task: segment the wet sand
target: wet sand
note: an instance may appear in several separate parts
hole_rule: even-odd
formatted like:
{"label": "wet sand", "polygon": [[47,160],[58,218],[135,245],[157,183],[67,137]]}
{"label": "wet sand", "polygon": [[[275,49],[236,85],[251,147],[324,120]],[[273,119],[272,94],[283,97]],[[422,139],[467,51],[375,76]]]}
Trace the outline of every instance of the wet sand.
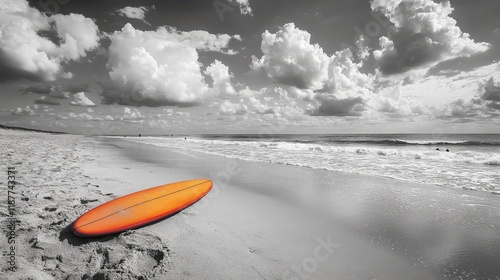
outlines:
{"label": "wet sand", "polygon": [[[500,196],[485,193],[451,189],[373,176],[367,176],[290,166],[235,160],[182,150],[174,150],[127,142],[117,142],[127,157],[134,160],[166,166],[180,165],[183,169],[196,170],[203,177],[211,177],[217,186],[202,207],[187,221],[197,234],[182,238],[183,242],[171,242],[181,249],[193,242],[199,245],[192,255],[185,255],[187,263],[196,252],[194,267],[204,267],[202,275],[197,275],[188,269],[174,268],[171,273],[178,270],[200,277],[213,270],[212,277],[236,276],[245,271],[247,277],[256,277],[255,273],[264,278],[357,279],[461,279],[496,279],[500,277],[500,270],[496,265],[500,259]],[[315,256],[316,247],[329,238],[335,245],[328,255]],[[220,257],[211,256],[214,250],[221,255],[229,255],[229,261],[220,262]],[[159,225],[160,232],[169,230],[166,222]],[[210,240],[206,242],[199,240],[199,233]],[[211,223],[214,235],[205,226]]]}

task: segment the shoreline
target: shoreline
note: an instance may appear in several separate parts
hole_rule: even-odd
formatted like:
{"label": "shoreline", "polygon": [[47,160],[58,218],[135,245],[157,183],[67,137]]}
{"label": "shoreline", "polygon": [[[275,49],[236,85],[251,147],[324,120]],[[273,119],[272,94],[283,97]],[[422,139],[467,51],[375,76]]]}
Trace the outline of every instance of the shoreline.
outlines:
{"label": "shoreline", "polygon": [[[487,193],[442,189],[431,185],[413,184],[394,179],[303,168],[295,166],[240,161],[183,150],[168,149],[116,139],[61,135],[28,136],[23,134],[7,148],[6,153],[27,151],[22,159],[7,159],[7,165],[22,161],[24,178],[20,182],[27,200],[19,216],[20,224],[18,239],[22,245],[18,252],[22,269],[15,275],[26,280],[30,275],[39,279],[81,279],[85,277],[108,277],[112,279],[134,279],[141,275],[153,279],[175,278],[198,279],[215,278],[360,279],[454,279],[460,276],[464,278],[495,279],[500,273],[496,266],[500,253],[500,215],[497,196]],[[214,189],[202,200],[172,217],[142,228],[102,238],[83,239],[74,237],[67,229],[71,222],[86,211],[110,199],[138,190],[176,181],[207,177],[214,181]],[[42,145],[46,150],[39,151],[27,144]],[[52,161],[42,162],[43,155],[51,155]]]}
{"label": "shoreline", "polygon": [[[355,171],[351,172],[340,170],[336,170],[325,168],[319,168],[307,166],[303,166],[296,164],[292,164],[276,162],[258,161],[250,159],[232,158],[213,153],[207,153],[185,149],[169,147],[164,147],[156,146],[151,144],[138,142],[137,140],[131,140],[127,138],[132,138],[141,139],[134,136],[125,136],[121,137],[115,136],[105,136],[100,139],[108,144],[119,149],[126,149],[123,143],[131,143],[130,148],[135,145],[142,146],[148,149],[154,149],[158,151],[162,151],[162,149],[171,149],[183,154],[197,154],[209,157],[220,158],[229,161],[239,161],[257,164],[268,165],[289,166],[293,168],[317,170],[319,172],[327,172],[341,176],[363,177],[366,180],[393,180],[410,185],[419,186],[425,188],[432,188],[441,189],[455,194],[466,195],[473,193],[486,198],[491,195],[499,197],[500,193],[493,191],[487,191],[464,187],[460,188],[449,188],[441,185],[429,183],[412,181],[411,179],[406,179],[394,177],[386,174],[378,174],[380,175],[360,173]],[[138,160],[138,158],[133,156],[127,156],[131,160]],[[109,140],[116,140],[116,143],[112,144]],[[127,153],[122,153],[126,156]],[[122,143],[122,145],[117,144]]]}
{"label": "shoreline", "polygon": [[[433,273],[439,273],[425,279],[439,279],[448,278],[466,271],[451,271],[448,266],[461,267],[468,267],[469,257],[448,259],[438,255],[431,257],[425,255],[434,252],[436,247],[452,255],[454,251],[467,252],[467,247],[484,247],[483,241],[473,240],[476,235],[489,240],[491,247],[500,246],[500,241],[497,237],[500,229],[499,218],[498,196],[483,192],[475,192],[459,189],[449,189],[423,184],[412,183],[390,178],[313,169],[269,163],[233,160],[217,156],[183,150],[167,150],[154,146],[120,141],[122,148],[131,159],[144,160],[172,156],[173,152],[188,155],[201,164],[191,164],[190,168],[202,171],[206,174],[215,174],[222,170],[222,178],[227,181],[227,170],[245,169],[244,173],[240,172],[230,176],[229,187],[241,191],[243,196],[249,192],[264,197],[272,197],[272,203],[284,203],[286,207],[291,207],[310,214],[316,219],[321,216],[327,220],[335,220],[333,227],[338,226],[352,234],[361,235],[362,239],[369,238],[369,243],[374,243],[399,254],[426,268],[435,266]],[[499,271],[491,270],[499,250],[490,248],[484,252],[488,257],[481,260],[485,265],[480,270],[486,275],[500,275]],[[430,238],[436,237],[446,245],[426,244]],[[290,191],[289,187],[295,185],[305,186],[302,190]],[[391,279],[392,276],[383,273],[378,279]],[[456,232],[469,236],[457,236]],[[468,225],[464,230],[460,224]],[[364,248],[360,251],[366,251],[372,248]],[[314,233],[316,238],[322,234]]]}
{"label": "shoreline", "polygon": [[[352,136],[346,138],[329,136],[298,136],[282,137],[276,136],[257,138],[249,136],[235,138],[223,136],[209,137],[201,136],[185,140],[175,137],[128,137],[123,139],[139,143],[148,143],[162,147],[191,150],[231,158],[236,158],[265,163],[273,163],[325,170],[337,171],[365,175],[383,176],[409,182],[428,184],[445,187],[482,191],[500,195],[497,168],[500,150],[496,139],[483,139],[486,145],[479,144],[480,139],[467,139],[457,136],[455,140],[445,139],[439,140],[457,144],[452,153],[438,153],[430,143],[443,143],[429,136],[428,140],[408,139],[403,136],[394,138],[388,137],[373,137],[368,140]],[[391,145],[391,143],[407,143],[404,145]],[[491,152],[484,149],[493,145]]]}

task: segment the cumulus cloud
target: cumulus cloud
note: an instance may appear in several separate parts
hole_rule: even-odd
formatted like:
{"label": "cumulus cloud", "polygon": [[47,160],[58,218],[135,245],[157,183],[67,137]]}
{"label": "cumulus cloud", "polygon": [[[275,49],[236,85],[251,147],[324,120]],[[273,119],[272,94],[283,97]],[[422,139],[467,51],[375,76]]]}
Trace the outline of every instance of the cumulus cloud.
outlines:
{"label": "cumulus cloud", "polygon": [[494,116],[500,116],[500,79],[497,77],[492,77],[487,81],[481,83],[479,87],[479,98],[485,103],[486,109],[488,114]]}
{"label": "cumulus cloud", "polygon": [[262,36],[262,44],[261,49],[264,54],[261,59],[253,58],[253,69],[263,69],[271,79],[281,84],[295,87],[295,95],[310,100],[315,99],[313,107],[309,111],[310,115],[333,116],[359,116],[365,109],[366,98],[370,95],[374,76],[362,73],[360,69],[363,65],[363,60],[367,58],[368,48],[364,46],[364,39],[360,38],[357,43],[359,57],[362,61],[357,62],[350,49],[346,49],[329,56],[323,50],[319,45],[310,43],[311,36],[308,32],[299,29],[292,23],[287,23],[275,35],[266,30]]}
{"label": "cumulus cloud", "polygon": [[139,110],[133,108],[125,107],[123,111],[123,115],[120,118],[120,120],[125,121],[131,122],[140,121],[144,119],[144,117]]}
{"label": "cumulus cloud", "polygon": [[142,122],[144,119],[144,117],[139,110],[132,108],[124,107],[122,111],[112,116],[110,115],[102,115],[96,114],[91,110],[87,110],[87,112],[82,113],[78,113],[72,112],[59,114],[55,115],[56,119],[69,120],[67,119],[86,121],[113,121],[134,122],[132,123],[138,122]]}
{"label": "cumulus cloud", "polygon": [[422,104],[416,100],[412,100],[403,96],[403,93],[400,85],[393,88],[389,88],[379,94],[371,100],[370,105],[374,107],[377,111],[385,114],[392,118],[402,118],[407,117],[418,116],[422,115],[427,112],[427,108]]}
{"label": "cumulus cloud", "polygon": [[237,53],[233,50],[227,50],[227,46],[231,39],[237,39],[240,37],[238,35],[232,36],[225,34],[212,34],[206,31],[200,30],[195,30],[188,32],[181,32],[173,28],[166,29],[164,28],[160,28],[156,31],[161,35],[166,36],[166,39],[172,42],[178,42],[185,45],[201,51],[208,51],[219,52],[229,54],[233,54]]}
{"label": "cumulus cloud", "polygon": [[263,101],[254,97],[250,97],[247,104],[249,105],[252,111],[258,114],[274,114],[275,112],[269,105],[262,102]]}
{"label": "cumulus cloud", "polygon": [[219,113],[223,115],[242,115],[247,113],[248,109],[248,108],[245,104],[239,103],[233,103],[227,100],[226,100],[221,103],[219,110]]}
{"label": "cumulus cloud", "polygon": [[370,52],[371,48],[370,47],[366,45],[364,36],[360,36],[358,40],[357,40],[355,44],[356,46],[356,54],[359,59],[362,60],[366,61],[370,56],[371,53]]}
{"label": "cumulus cloud", "polygon": [[60,67],[59,62],[49,56],[49,53],[53,53],[57,47],[51,41],[38,35],[37,31],[50,29],[50,24],[48,19],[44,15],[34,8],[30,8],[27,1],[8,1],[4,0],[0,2],[0,72],[2,79],[15,79],[20,77],[24,77],[39,80],[45,80],[54,79],[55,74],[60,71]]}
{"label": "cumulus cloud", "polygon": [[65,120],[72,119],[89,121],[94,119],[94,117],[89,114],[85,113],[82,113],[78,114],[73,112],[69,112],[71,113],[59,114],[55,115],[55,119],[58,120]]}
{"label": "cumulus cloud", "polygon": [[263,68],[268,76],[277,82],[285,85],[289,85],[304,89],[308,88],[315,89],[321,89],[323,86],[323,82],[327,77],[327,71],[329,62],[329,58],[318,44],[310,44],[311,35],[307,32],[295,27],[294,23],[286,23],[278,32],[273,34],[266,30],[262,35],[261,49],[264,55],[258,60],[254,57],[253,68]]}
{"label": "cumulus cloud", "polygon": [[74,77],[73,73],[69,72],[66,72],[61,74],[61,78],[66,79],[72,79]]}
{"label": "cumulus cloud", "polygon": [[497,117],[500,116],[500,79],[497,77],[492,77],[489,79],[484,81],[479,85],[478,94],[474,97],[467,100],[460,99],[443,106],[436,114],[439,118],[450,119],[469,119],[471,120],[479,118]]}
{"label": "cumulus cloud", "polygon": [[36,114],[35,110],[39,107],[36,105],[32,106],[34,107],[27,106],[23,108],[19,108],[19,107],[15,109],[11,110],[11,114],[14,115],[20,115],[18,116],[24,115],[33,116],[31,115],[36,115]]}
{"label": "cumulus cloud", "polygon": [[288,91],[288,90],[281,87],[271,86],[273,87],[265,87],[258,90],[253,90],[248,87],[237,92],[237,98],[233,98],[232,100],[223,100],[219,107],[219,115],[252,115],[255,120],[258,121],[270,120],[287,122],[292,119],[300,119],[304,114],[304,110],[299,107],[296,101]]}
{"label": "cumulus cloud", "polygon": [[213,79],[213,84],[212,88],[215,96],[219,96],[224,98],[228,98],[235,95],[236,91],[231,83],[232,74],[229,73],[229,68],[218,60],[215,60],[210,66],[206,68],[204,74],[209,76]]}
{"label": "cumulus cloud", "polygon": [[249,4],[249,0],[216,0],[212,2],[212,4],[220,20],[223,21],[224,19],[224,14],[227,12],[231,12],[235,10],[235,7],[239,6],[241,14],[253,16],[252,10]]}
{"label": "cumulus cloud", "polygon": [[328,116],[360,116],[366,109],[366,103],[372,94],[373,84],[373,76],[365,74],[361,72],[362,62],[355,62],[352,52],[348,49],[346,49],[335,53],[331,56],[328,71],[328,78],[325,82],[324,89],[315,97],[319,103],[316,109],[309,112],[313,115]]}
{"label": "cumulus cloud", "polygon": [[360,116],[365,109],[364,105],[365,101],[360,97],[356,97],[340,99],[335,97],[327,98],[321,97],[319,98],[320,102],[319,106],[311,112],[311,115],[320,116]]}
{"label": "cumulus cloud", "polygon": [[[0,80],[12,80],[23,78],[40,81],[53,81],[59,76],[69,76],[64,72],[62,64],[72,60],[77,60],[85,56],[87,52],[97,47],[99,39],[97,25],[90,19],[78,14],[62,15],[58,14],[48,17],[36,9],[29,6],[27,0],[13,1],[1,0],[0,6]],[[59,40],[58,44],[40,34],[56,35]]]}
{"label": "cumulus cloud", "polygon": [[69,99],[71,98],[71,94],[70,92],[58,89],[54,89],[56,90],[50,92],[49,95],[49,97],[60,99]]}
{"label": "cumulus cloud", "polygon": [[452,102],[442,107],[437,114],[438,118],[445,119],[459,119],[464,120],[484,116],[485,108],[484,103],[478,98],[474,98],[469,100],[460,99]]}
{"label": "cumulus cloud", "polygon": [[496,102],[500,102],[500,80],[496,79],[495,77],[491,77],[488,81],[481,84],[479,90],[482,95],[482,99],[488,101]]}
{"label": "cumulus cloud", "polygon": [[460,57],[467,57],[489,50],[489,43],[477,43],[471,39],[469,34],[462,32],[457,23],[450,15],[453,10],[448,0],[436,3],[431,0],[372,0],[371,5],[372,10],[381,12],[395,25],[388,29],[388,36],[381,37],[379,41],[381,49],[373,52],[376,61],[381,72],[387,75],[403,73],[415,69],[429,68],[436,65],[440,62]]}
{"label": "cumulus cloud", "polygon": [[180,32],[173,28],[160,27],[155,31],[143,31],[137,30],[130,24],[126,24],[121,31],[116,32],[110,36],[111,41],[108,64],[110,81],[103,83],[103,90],[102,97],[104,103],[116,103],[136,106],[140,105],[153,106],[175,105],[182,106],[190,106],[196,104],[207,92],[208,88],[201,70],[201,64],[198,60],[198,51],[206,51],[223,52],[227,50],[227,46],[232,37],[225,34],[216,35],[203,31]]}
{"label": "cumulus cloud", "polygon": [[273,93],[273,100],[268,101],[270,107],[273,112],[272,115],[278,123],[286,123],[290,120],[295,120],[297,121],[303,119],[305,111],[297,103],[295,93],[292,93],[293,88],[287,88],[287,89],[278,86],[267,90]]}
{"label": "cumulus cloud", "polygon": [[149,24],[145,19],[145,14],[151,10],[155,8],[155,6],[147,7],[143,6],[137,7],[132,7],[128,6],[121,9],[118,9],[117,12],[119,15],[132,19],[137,19],[146,23]]}
{"label": "cumulus cloud", "polygon": [[79,113],[71,112],[67,113],[63,113],[55,115],[56,119],[61,119],[65,120],[69,119],[87,121],[120,121],[130,123],[137,123],[143,122],[145,118],[139,110],[134,108],[125,107],[120,110],[116,111],[116,113],[112,115],[108,115],[96,113],[88,107],[87,112]]}
{"label": "cumulus cloud", "polygon": [[68,113],[59,114],[55,115],[55,120],[65,120],[72,119],[70,120],[90,121],[112,121],[116,119],[108,115],[104,116],[100,116],[87,113],[80,113],[70,112]]}
{"label": "cumulus cloud", "polygon": [[[268,101],[274,98],[268,96],[264,98],[263,93],[269,95],[268,88],[262,88],[258,90],[253,90],[247,87],[237,91],[233,91],[229,94],[220,94],[214,93],[215,98],[210,106],[219,106],[219,113],[222,115],[234,115],[257,114],[272,114],[274,111],[268,103]],[[227,70],[224,70],[222,76],[227,77],[226,74]]]}
{"label": "cumulus cloud", "polygon": [[72,95],[76,93],[89,91],[90,85],[86,83],[82,84],[78,84],[60,85],[53,86],[51,87],[51,91],[48,93],[49,97],[60,99],[68,99],[72,98]]}
{"label": "cumulus cloud", "polygon": [[362,62],[356,62],[351,51],[349,49],[345,49],[338,52],[331,56],[328,71],[328,78],[325,82],[325,86],[324,91],[331,95],[333,94],[339,97],[356,97],[370,95],[373,81],[373,76],[362,73],[359,69],[363,66]]}
{"label": "cumulus cloud", "polygon": [[72,13],[68,15],[64,15],[58,14],[51,16],[51,20],[55,23],[55,28],[59,37],[62,41],[58,48],[58,55],[65,60],[77,60],[80,58],[85,56],[87,51],[95,49],[98,45],[99,39],[98,28],[92,19],[87,18],[82,15]]}
{"label": "cumulus cloud", "polygon": [[92,106],[96,106],[96,104],[86,97],[84,92],[81,92],[73,94],[73,99],[70,103],[71,105],[76,106],[87,106],[91,107]]}
{"label": "cumulus cloud", "polygon": [[57,85],[51,85],[43,84],[30,86],[21,88],[22,89],[18,90],[24,94],[40,94],[47,95],[54,98],[61,99],[67,99],[71,98],[71,94],[89,90],[90,85],[86,83],[84,84],[79,84]]}
{"label": "cumulus cloud", "polygon": [[35,104],[39,104],[56,105],[61,105],[61,104],[57,99],[50,97],[43,95],[45,96],[41,96],[35,100]]}
{"label": "cumulus cloud", "polygon": [[249,15],[253,16],[251,6],[250,8],[249,0],[229,0],[229,2],[235,4],[239,5],[241,14],[248,15]]}

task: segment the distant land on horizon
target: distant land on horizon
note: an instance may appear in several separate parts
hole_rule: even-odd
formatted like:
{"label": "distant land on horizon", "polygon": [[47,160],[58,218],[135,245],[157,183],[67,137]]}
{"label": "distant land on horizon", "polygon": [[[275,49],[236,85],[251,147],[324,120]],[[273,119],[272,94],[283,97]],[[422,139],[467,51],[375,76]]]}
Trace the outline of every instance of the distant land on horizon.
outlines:
{"label": "distant land on horizon", "polygon": [[69,134],[64,132],[48,131],[44,130],[27,128],[14,126],[8,126],[0,124],[0,129],[11,130],[23,131],[36,132],[46,133],[59,134]]}

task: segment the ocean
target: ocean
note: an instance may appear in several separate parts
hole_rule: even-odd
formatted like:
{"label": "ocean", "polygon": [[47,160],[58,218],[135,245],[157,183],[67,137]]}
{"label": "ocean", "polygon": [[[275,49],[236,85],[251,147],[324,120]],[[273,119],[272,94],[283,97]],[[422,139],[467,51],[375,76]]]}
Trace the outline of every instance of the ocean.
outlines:
{"label": "ocean", "polygon": [[128,137],[128,140],[157,146],[183,149],[230,158],[260,162],[267,162],[360,174],[383,176],[420,183],[432,184],[438,187],[449,188],[458,188],[500,194],[500,135],[496,134],[385,134],[375,135],[218,135],[180,136]]}

